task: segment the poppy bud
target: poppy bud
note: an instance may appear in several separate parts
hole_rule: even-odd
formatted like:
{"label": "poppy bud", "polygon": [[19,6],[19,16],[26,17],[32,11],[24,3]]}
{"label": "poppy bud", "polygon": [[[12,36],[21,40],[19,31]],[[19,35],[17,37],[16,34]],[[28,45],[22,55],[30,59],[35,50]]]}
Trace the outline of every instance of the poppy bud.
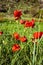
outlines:
{"label": "poppy bud", "polygon": [[24,20],[20,20],[20,23],[23,24],[26,22]]}

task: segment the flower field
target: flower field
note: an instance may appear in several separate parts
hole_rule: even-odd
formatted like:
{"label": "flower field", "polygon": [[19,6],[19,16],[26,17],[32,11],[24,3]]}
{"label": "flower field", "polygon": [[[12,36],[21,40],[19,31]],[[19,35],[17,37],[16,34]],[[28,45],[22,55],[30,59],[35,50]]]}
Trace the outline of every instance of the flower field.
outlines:
{"label": "flower field", "polygon": [[23,17],[23,15],[22,11],[16,10],[15,9],[13,19],[11,16],[10,20],[8,16],[8,18],[3,18],[5,19],[0,20],[0,65],[43,65],[43,19],[40,19],[40,17],[38,18],[31,18]]}

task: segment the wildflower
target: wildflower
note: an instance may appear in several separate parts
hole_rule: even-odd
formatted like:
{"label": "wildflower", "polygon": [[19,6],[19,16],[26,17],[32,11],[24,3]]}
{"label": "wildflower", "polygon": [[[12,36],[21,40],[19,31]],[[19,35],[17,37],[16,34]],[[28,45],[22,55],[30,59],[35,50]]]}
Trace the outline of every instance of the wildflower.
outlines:
{"label": "wildflower", "polygon": [[16,20],[20,18],[22,14],[23,13],[19,10],[15,10],[14,12],[14,16]]}
{"label": "wildflower", "polygon": [[35,23],[35,20],[33,19],[31,20],[29,25],[31,26],[29,27],[34,27]]}
{"label": "wildflower", "polygon": [[20,41],[22,42],[26,42],[27,40],[28,39],[24,36],[25,37],[20,37]]}
{"label": "wildflower", "polygon": [[25,27],[29,27],[29,22],[28,19],[25,23]]}
{"label": "wildflower", "polygon": [[30,20],[32,21],[26,21],[25,23],[25,27],[33,27],[35,23],[34,19]]}
{"label": "wildflower", "polygon": [[24,20],[20,20],[20,23],[23,24],[26,22]]}
{"label": "wildflower", "polygon": [[36,39],[41,38],[41,37],[43,34],[43,32],[35,32],[33,35],[34,38]]}
{"label": "wildflower", "polygon": [[20,46],[18,44],[14,44],[12,47],[12,51],[14,52],[20,50]]}
{"label": "wildflower", "polygon": [[13,35],[13,37],[17,40],[19,40],[20,37],[18,33],[16,31]]}

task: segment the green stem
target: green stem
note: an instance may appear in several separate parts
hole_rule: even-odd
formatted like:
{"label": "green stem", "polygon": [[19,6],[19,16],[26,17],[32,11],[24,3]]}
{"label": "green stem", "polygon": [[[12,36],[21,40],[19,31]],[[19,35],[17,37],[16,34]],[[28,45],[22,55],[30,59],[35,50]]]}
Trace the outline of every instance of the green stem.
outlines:
{"label": "green stem", "polygon": [[34,41],[34,45],[33,56],[33,65],[35,64],[35,45],[36,43]]}

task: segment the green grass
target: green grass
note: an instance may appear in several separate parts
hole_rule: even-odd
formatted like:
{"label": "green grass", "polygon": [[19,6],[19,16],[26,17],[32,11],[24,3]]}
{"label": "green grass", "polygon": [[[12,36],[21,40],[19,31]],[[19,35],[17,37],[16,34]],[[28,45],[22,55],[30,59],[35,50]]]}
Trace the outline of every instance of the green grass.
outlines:
{"label": "green grass", "polygon": [[40,25],[40,30],[43,31],[43,22],[41,22]]}
{"label": "green grass", "polygon": [[[0,22],[0,32],[1,30],[5,32],[6,32],[6,29],[8,34],[8,32],[12,34],[13,33],[18,31],[18,33],[22,34],[24,31],[25,30],[24,25],[20,24],[20,21],[3,21],[5,22]],[[33,29],[31,28],[33,31],[31,32],[35,31],[38,31],[40,29],[40,31],[43,31],[43,22],[35,22],[36,25],[35,26]],[[27,28],[27,30],[30,30],[30,28]],[[39,28],[37,28],[38,26]],[[22,31],[23,31],[23,32],[22,33]]]}
{"label": "green grass", "polygon": [[[35,48],[34,47],[34,43],[30,41],[33,39],[31,39],[33,35],[34,32],[37,31],[43,31],[43,22],[35,22],[35,24],[34,28],[24,28],[24,25],[20,24],[20,23],[19,19],[18,21],[12,20],[13,21],[8,20],[4,20],[6,21],[0,22],[0,31],[3,31],[3,35],[1,36],[0,37],[0,65],[43,65],[43,37],[40,41],[40,39],[36,40],[38,44],[35,44]],[[23,43],[14,39],[13,38],[12,36],[14,32],[18,32],[21,36],[25,36],[24,35],[27,37],[28,41]],[[11,51],[12,46],[15,42],[16,43],[20,44],[21,48],[21,50],[16,52],[12,53],[12,49]],[[35,52],[33,51],[35,50]],[[34,55],[33,53],[34,52]]]}

